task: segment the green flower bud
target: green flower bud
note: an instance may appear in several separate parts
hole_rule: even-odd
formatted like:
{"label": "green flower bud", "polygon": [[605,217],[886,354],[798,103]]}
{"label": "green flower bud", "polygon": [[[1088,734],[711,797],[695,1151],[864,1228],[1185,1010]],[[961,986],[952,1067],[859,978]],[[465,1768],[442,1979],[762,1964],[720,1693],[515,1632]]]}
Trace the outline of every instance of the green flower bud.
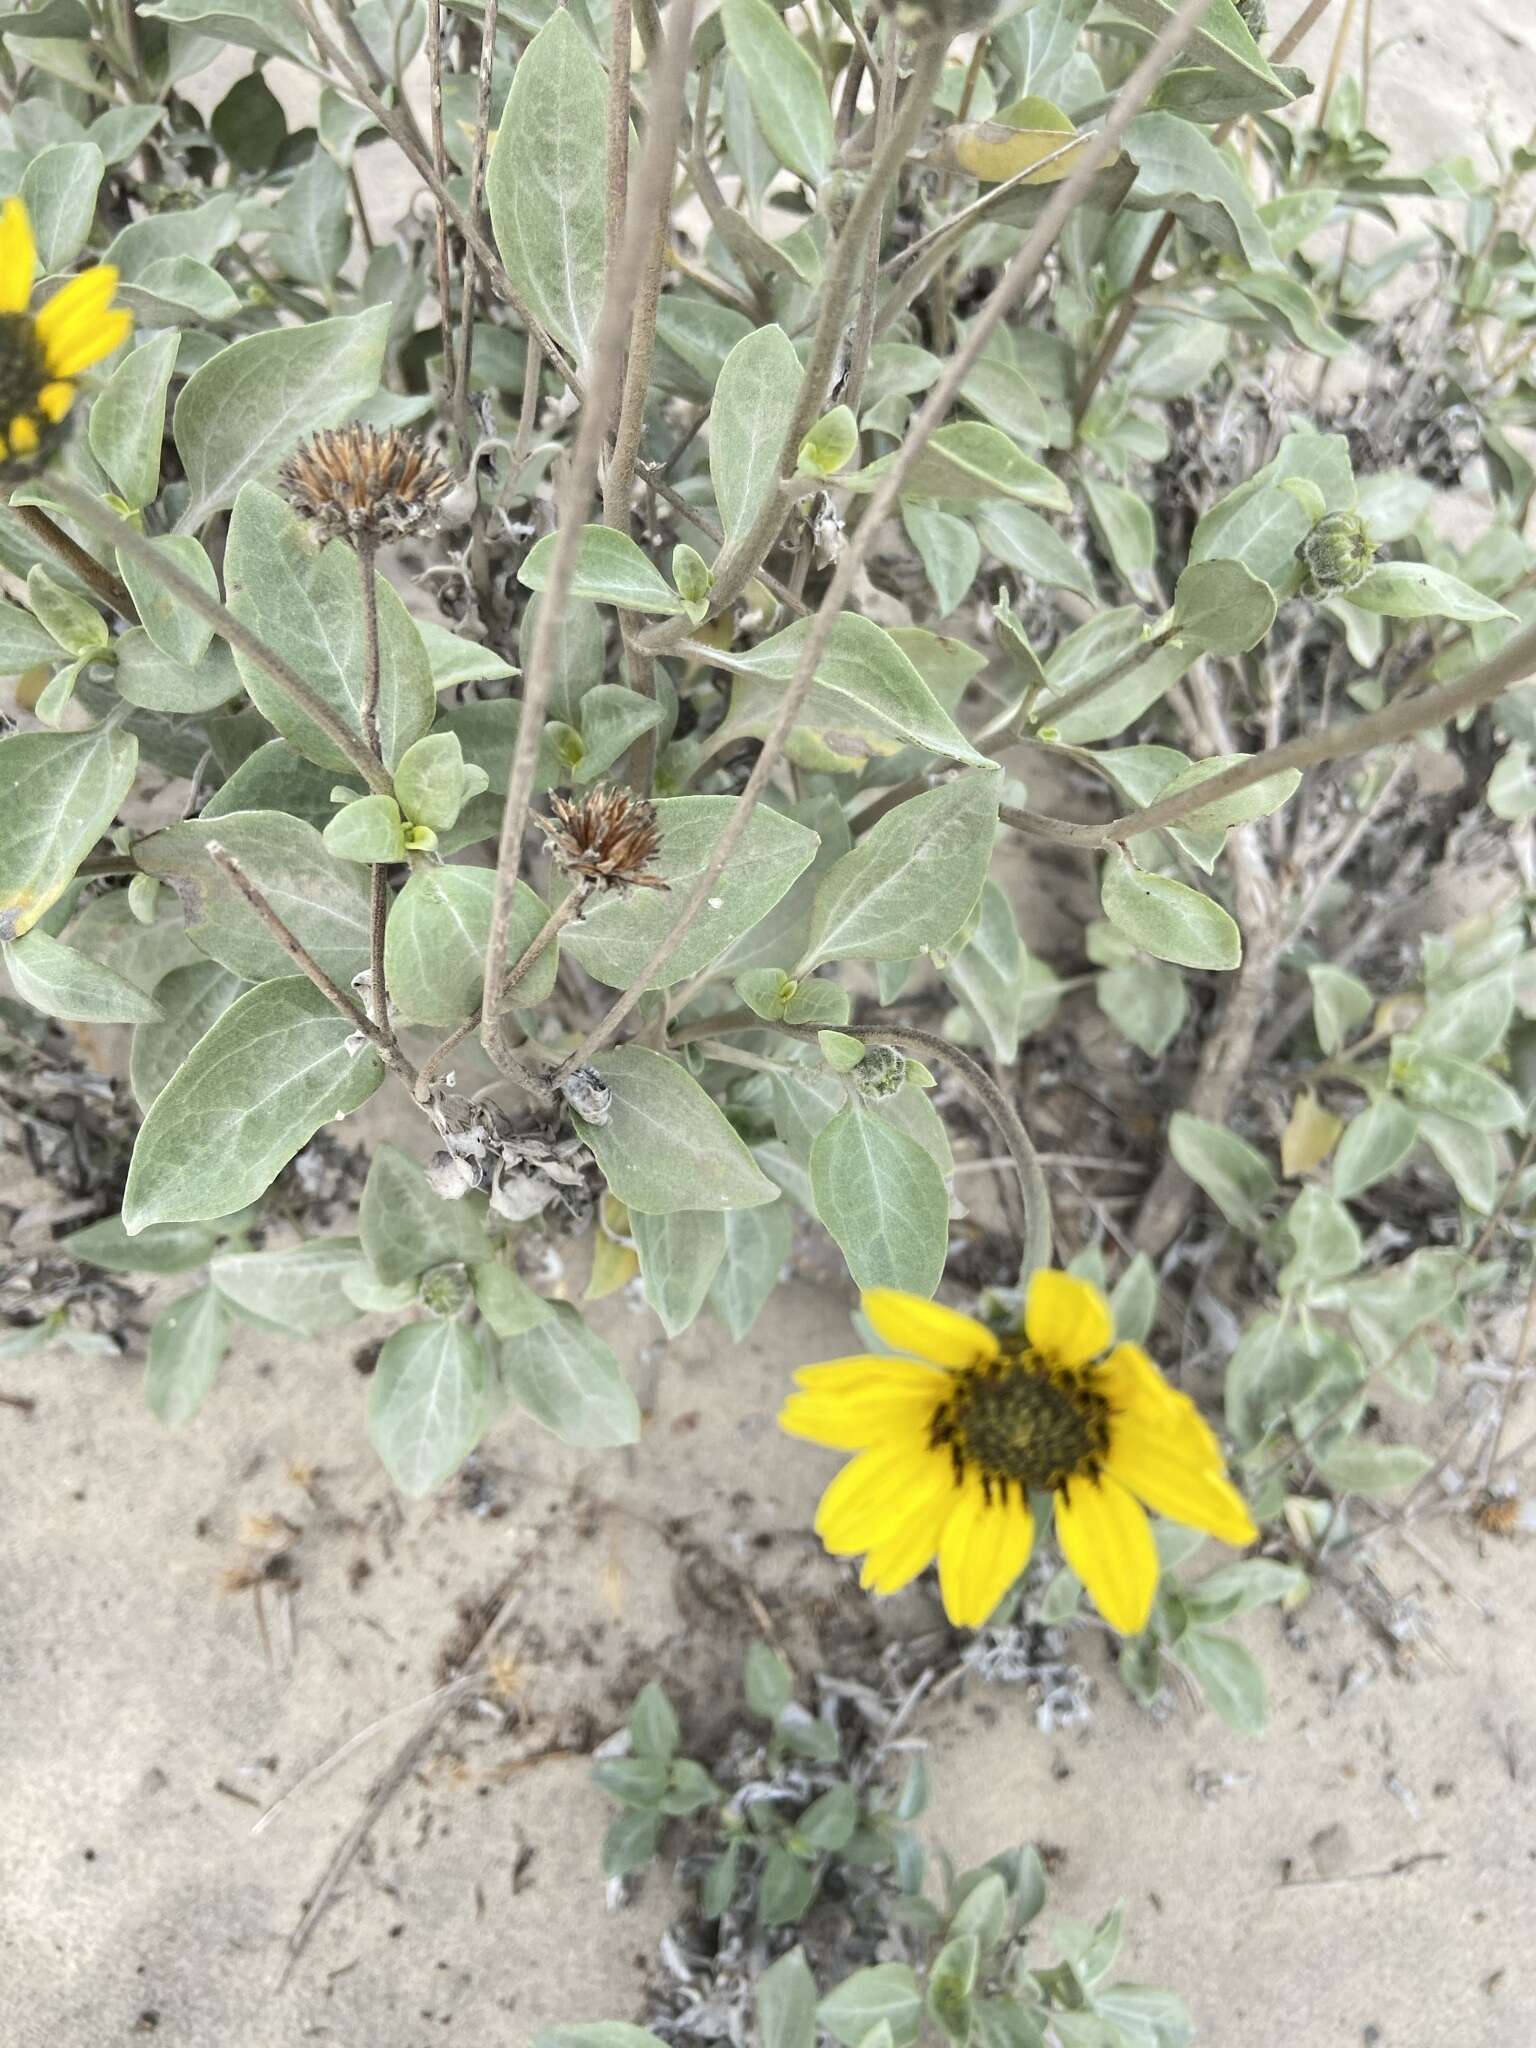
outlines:
{"label": "green flower bud", "polygon": [[892,1046],[873,1044],[867,1047],[863,1060],[853,1071],[853,1078],[862,1096],[869,1101],[885,1099],[897,1094],[905,1084],[907,1077],[907,1062],[902,1053]]}
{"label": "green flower bud", "polygon": [[1365,524],[1356,513],[1334,513],[1321,518],[1295,552],[1306,568],[1313,595],[1347,591],[1357,586],[1370,570],[1378,547]]}
{"label": "green flower bud", "polygon": [[467,1268],[460,1262],[433,1267],[421,1279],[418,1297],[423,1307],[433,1314],[443,1318],[452,1317],[467,1305],[472,1295],[472,1285]]}

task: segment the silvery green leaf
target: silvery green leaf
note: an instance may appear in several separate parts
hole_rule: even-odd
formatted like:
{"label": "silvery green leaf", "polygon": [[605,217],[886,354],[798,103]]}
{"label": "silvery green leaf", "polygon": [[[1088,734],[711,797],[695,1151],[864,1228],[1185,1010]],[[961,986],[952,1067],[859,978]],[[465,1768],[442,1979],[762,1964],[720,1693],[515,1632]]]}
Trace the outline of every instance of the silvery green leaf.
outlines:
{"label": "silvery green leaf", "polygon": [[581,784],[590,783],[606,773],[637,739],[663,724],[666,710],[660,701],[617,684],[599,684],[585,693],[580,706],[581,759],[574,778]]}
{"label": "silvery green leaf", "polygon": [[1354,976],[1324,962],[1308,968],[1308,977],[1312,987],[1314,1024],[1322,1052],[1330,1057],[1337,1052],[1356,1029],[1370,1017],[1374,1004],[1370,990]]}
{"label": "silvery green leaf", "polygon": [[240,230],[240,208],[237,194],[221,191],[197,206],[145,215],[128,223],[116,236],[105,252],[105,260],[119,270],[123,283],[131,285],[144,274],[148,266],[166,259],[187,256],[209,262],[237,238]]}
{"label": "silvery green leaf", "polygon": [[1141,958],[1130,964],[1108,968],[1095,979],[1095,997],[1101,1011],[1131,1042],[1150,1057],[1159,1057],[1178,1033],[1187,1014],[1188,996],[1183,976],[1176,967]]}
{"label": "silvery green leaf", "polygon": [[[648,866],[670,884],[667,890],[640,889],[599,894],[563,939],[564,949],[588,973],[609,987],[628,987],[674,922],[736,808],[734,797],[690,796],[657,800],[656,810],[661,850]],[[817,836],[781,812],[759,805],[702,915],[653,986],[671,986],[709,967],[773,908],[816,856]]]}
{"label": "silvery green leaf", "polygon": [[400,810],[392,796],[373,794],[342,804],[322,831],[323,846],[338,860],[366,865],[375,864],[388,865],[404,861],[406,854],[405,828]]}
{"label": "silvery green leaf", "polygon": [[1360,581],[1341,594],[1346,603],[1376,613],[1399,618],[1441,617],[1474,623],[1516,615],[1458,577],[1425,563],[1379,562]]}
{"label": "silvery green leaf", "polygon": [[[248,755],[202,807],[199,817],[205,822],[237,812],[279,811],[298,817],[322,833],[335,810],[330,793],[336,782],[335,771],[311,762],[281,739],[267,740]],[[126,634],[119,641],[119,669],[121,673],[123,644],[133,636]]]}
{"label": "silvery green leaf", "polygon": [[198,36],[250,48],[266,55],[289,57],[306,66],[311,60],[310,48],[294,15],[282,0],[156,0],[156,4],[144,6],[141,12],[178,28],[194,31]]}
{"label": "silvery green leaf", "polygon": [[538,30],[517,64],[489,160],[486,192],[496,244],[518,293],[549,332],[580,362],[589,355],[604,292],[605,76],[592,43],[564,9],[553,12]]}
{"label": "silvery green leaf", "polygon": [[[1292,769],[1279,772],[1188,813],[1180,822],[1180,832],[1221,831],[1268,815],[1285,803],[1300,785],[1301,771]],[[1158,794],[1160,799],[1189,792],[1248,757],[1216,755],[1191,763],[1175,775]]]}
{"label": "silvery green leaf", "polygon": [[1133,359],[1127,377],[1128,388],[1137,396],[1159,400],[1184,398],[1200,389],[1225,359],[1230,347],[1230,331],[1217,320],[1175,317],[1152,334]]}
{"label": "silvery green leaf", "polygon": [[664,393],[675,393],[702,404],[709,401],[731,349],[753,331],[754,323],[734,308],[690,291],[663,292],[656,314],[657,343],[653,366],[654,383]]}
{"label": "silvery green leaf", "polygon": [[326,151],[316,149],[296,174],[268,216],[272,229],[267,252],[282,274],[330,293],[350,251],[352,232],[346,173]]}
{"label": "silvery green leaf", "polygon": [[[571,587],[573,596],[650,614],[675,615],[686,613],[687,605],[629,536],[603,524],[583,527]],[[518,581],[535,592],[544,590],[559,537],[550,533],[534,545],[519,567]]]}
{"label": "silvery green leaf", "polygon": [[[802,1950],[797,1946],[773,1963],[758,1977],[754,1994],[757,2017],[757,2038],[762,2048],[816,2048],[817,1987]],[[851,1787],[839,1786],[833,1790],[854,1801],[856,1822],[856,1800]]]}
{"label": "silvery green leaf", "polygon": [[75,1022],[141,1024],[158,1020],[162,1014],[156,1002],[128,980],[36,928],[20,939],[0,946],[0,954],[17,996],[43,1014]]}
{"label": "silvery green leaf", "polygon": [[[240,311],[240,299],[218,271],[190,254],[171,254],[146,262],[136,282],[120,284],[118,297],[142,326],[171,329],[203,328],[230,323]],[[174,334],[179,349],[183,336]]]}
{"label": "silvery green leaf", "polygon": [[[391,998],[407,1021],[449,1027],[462,1022],[480,1003],[495,884],[494,870],[462,865],[419,866],[394,901],[386,929],[385,966]],[[515,960],[542,928],[548,913],[529,885],[518,883],[509,930],[509,957]],[[559,959],[559,939],[550,943],[519,984],[515,1000],[520,1005],[546,1001],[553,987]]]}
{"label": "silvery green leaf", "polygon": [[1264,1677],[1248,1652],[1233,1639],[1201,1629],[1192,1629],[1180,1640],[1175,1655],[1200,1688],[1207,1703],[1222,1720],[1242,1734],[1257,1735],[1263,1731],[1266,1703]]}
{"label": "silvery green leaf", "polygon": [[[1137,169],[1137,199],[1169,209],[1218,250],[1241,259],[1254,271],[1274,270],[1275,258],[1265,229],[1239,172],[1198,126],[1171,113],[1151,112],[1138,115],[1125,131],[1124,148]],[[1230,8],[1230,0],[1215,0],[1216,5]]]}
{"label": "silvery green leaf", "polygon": [[778,1283],[780,1274],[790,1252],[793,1226],[789,1201],[781,1200],[759,1206],[725,1211],[725,1252],[710,1284],[708,1305],[739,1343],[750,1331]]}
{"label": "silvery green leaf", "polygon": [[979,536],[989,551],[1009,566],[1048,586],[1068,589],[1094,602],[1097,595],[1088,572],[1067,542],[1037,513],[1016,502],[994,497],[977,507],[974,515]]}
{"label": "silvery green leaf", "polygon": [[766,1643],[756,1640],[747,1649],[743,1662],[743,1691],[749,1710],[761,1719],[775,1722],[794,1696],[794,1674],[784,1658]]}
{"label": "silvery green leaf", "polygon": [[217,1232],[201,1224],[170,1223],[154,1225],[131,1238],[124,1229],[121,1216],[111,1216],[66,1236],[60,1242],[70,1256],[109,1271],[169,1275],[189,1271],[206,1264],[216,1242]]}
{"label": "silvery green leaf", "polygon": [[835,1987],[818,2005],[817,2017],[823,2029],[845,2048],[858,2048],[876,2027],[887,2023],[899,2048],[906,2048],[917,2039],[921,2023],[922,1999],[916,1976],[907,1964],[890,1961],[859,1970]]}
{"label": "silvery green leaf", "polygon": [[1214,559],[1189,565],[1176,585],[1174,612],[1176,630],[1185,643],[1221,655],[1232,656],[1246,652],[1263,640],[1275,622],[1276,600],[1268,585],[1237,561]]}
{"label": "silvery green leaf", "polygon": [[1101,885],[1101,901],[1105,916],[1132,942],[1155,957],[1186,967],[1231,970],[1242,962],[1242,942],[1238,925],[1220,905],[1182,882],[1137,868],[1123,852],[1115,851],[1106,858]]}
{"label": "silvery green leaf", "polygon": [[1402,1036],[1392,1039],[1390,1069],[1392,1082],[1413,1109],[1436,1112],[1491,1131],[1521,1125],[1525,1111],[1512,1089],[1485,1068],[1449,1054],[1432,1051],[1411,1037]]}
{"label": "silvery green leaf", "polygon": [[[1294,96],[1271,68],[1233,0],[1213,0],[1182,47],[1181,62],[1202,64],[1247,83],[1258,83],[1274,91],[1273,105],[1283,105]],[[1122,0],[1120,11],[1153,33],[1165,30],[1178,12],[1175,0]]]}
{"label": "silvery green leaf", "polygon": [[640,2028],[619,2022],[601,2022],[559,2026],[545,2030],[535,2037],[534,2048],[666,2048],[656,2036]]}
{"label": "silvery green leaf", "polygon": [[1156,541],[1151,509],[1141,497],[1121,485],[1085,472],[1081,480],[1090,515],[1103,547],[1122,579],[1130,588],[1144,594],[1150,590],[1148,580],[1155,559]]}
{"label": "silvery green leaf", "polygon": [[438,1265],[458,1264],[473,1265],[490,1258],[490,1246],[485,1233],[483,1199],[472,1194],[453,1202],[437,1196],[421,1167],[392,1144],[381,1144],[372,1158],[359,1209],[359,1227],[363,1249],[376,1276],[388,1287],[412,1279]]}
{"label": "silvery green leaf", "polygon": [[1415,1483],[1429,1470],[1432,1460],[1426,1452],[1411,1444],[1390,1445],[1366,1441],[1341,1441],[1313,1455],[1320,1474],[1335,1491],[1373,1495],[1402,1489]]}
{"label": "silvery green leaf", "polygon": [[[212,637],[212,626],[166,589],[153,570],[135,556],[119,552],[118,570],[134,601],[145,632],[164,655],[184,668],[193,668],[200,661]],[[151,536],[149,544],[195,581],[213,599],[219,598],[217,577],[200,542],[191,534]]]}
{"label": "silvery green leaf", "polygon": [[982,549],[974,527],[963,518],[924,501],[910,500],[901,507],[905,533],[918,553],[935,598],[935,616],[942,619],[955,610],[977,581]]}
{"label": "silvery green leaf", "polygon": [[509,1394],[564,1442],[583,1448],[616,1448],[639,1440],[641,1413],[610,1348],[585,1324],[574,1308],[564,1303],[551,1303],[551,1318],[525,1334],[503,1342],[500,1353],[502,1377]]}
{"label": "silvery green leaf", "polygon": [[[806,764],[830,772],[859,769],[871,755],[889,755],[912,743],[940,756],[987,768],[991,764],[967,741],[894,637],[870,619],[844,612],[835,622],[790,740],[791,755],[812,754]],[[802,618],[748,650],[716,653],[714,662],[738,678],[717,744],[730,744],[745,736],[762,737],[774,727],[814,621]]]}
{"label": "silvery green leaf", "polygon": [[1417,1119],[1418,1130],[1468,1207],[1480,1214],[1490,1214],[1495,1204],[1499,1177],[1498,1152],[1488,1131],[1451,1117],[1424,1110]]}
{"label": "silvery green leaf", "polygon": [[350,1050],[351,1026],[305,978],[265,981],[237,1000],[211,1028],[155,1099],[137,1136],[124,1197],[123,1224],[134,1235],[151,1223],[217,1218],[255,1200],[320,1126],[361,1106],[380,1084],[384,1069],[373,1049]]}
{"label": "silvery green leaf", "polygon": [[1109,1294],[1117,1340],[1144,1345],[1152,1329],[1156,1315],[1159,1285],[1154,1267],[1146,1254],[1137,1252]]}
{"label": "silvery green leaf", "polygon": [[1002,777],[993,772],[965,774],[908,800],[876,823],[855,848],[835,863],[818,884],[806,954],[797,973],[828,959],[849,958],[897,960],[947,943],[964,924],[979,900],[989,858]]}
{"label": "silvery green leaf", "polygon": [[1206,1609],[1223,1608],[1223,1618],[1235,1617],[1271,1602],[1293,1606],[1306,1593],[1310,1583],[1305,1570],[1272,1558],[1253,1557],[1219,1567],[1188,1588],[1184,1597],[1194,1612],[1196,1600]]}
{"label": "silvery green leaf", "polygon": [[60,897],[133,786],[138,759],[138,741],[114,725],[103,724],[75,733],[16,733],[0,740],[0,942],[22,938]]}
{"label": "silvery green leaf", "polygon": [[471,1270],[476,1306],[493,1332],[501,1338],[520,1336],[550,1319],[552,1311],[549,1303],[533,1291],[507,1263],[500,1259],[476,1263]]}
{"label": "silvery green leaf", "polygon": [[93,605],[64,587],[39,563],[34,563],[27,575],[28,596],[33,613],[60,648],[75,658],[87,658],[105,650],[108,644],[106,624]]}
{"label": "silvery green leaf", "polygon": [[461,1322],[435,1318],[398,1329],[383,1345],[369,1386],[367,1412],[368,1436],[393,1481],[408,1497],[421,1498],[450,1477],[479,1442],[489,1419],[491,1372],[478,1338]]}
{"label": "silvery green leaf", "polygon": [[175,406],[173,433],[189,484],[189,500],[177,530],[196,531],[213,513],[233,503],[243,484],[275,468],[305,433],[344,421],[375,393],[380,382],[391,309],[380,305],[355,316],[271,329],[239,339],[217,353],[188,379]]}
{"label": "silvery green leaf", "polygon": [[818,1134],[810,1153],[811,1183],[819,1216],[840,1249],[859,1288],[892,1287],[930,1297],[942,1276],[948,1244],[948,1195],[939,1166],[917,1141],[865,1110],[850,1105],[839,1111]]}
{"label": "silvery green leaf", "polygon": [[247,981],[258,982],[291,974],[292,960],[207,851],[211,845],[221,846],[325,972],[342,987],[369,962],[370,918],[368,881],[354,864],[334,858],[311,825],[282,813],[257,811],[173,824],[135,843],[135,858],[141,870],[170,883],[176,892],[191,940],[204,953]]}
{"label": "silvery green leaf", "polygon": [[657,1314],[669,1338],[678,1336],[692,1324],[703,1306],[726,1251],[725,1223],[720,1211],[676,1210],[660,1216],[636,1210],[630,1218],[646,1300]]}
{"label": "silvery green leaf", "polygon": [[1228,1362],[1225,1389],[1225,1412],[1228,1425],[1239,1446],[1257,1443],[1287,1408],[1299,1390],[1304,1359],[1289,1320],[1267,1313],[1252,1320]]}
{"label": "silvery green leaf", "polygon": [[758,128],[778,160],[815,190],[825,180],[833,160],[835,145],[832,117],[818,64],[794,37],[767,0],[724,0],[721,12],[727,46],[744,79]]}
{"label": "silvery green leaf", "polygon": [[979,1022],[994,1059],[1007,1066],[1017,1055],[1025,953],[1008,896],[990,879],[983,885],[978,918],[964,945],[945,959],[942,972],[949,986]]}
{"label": "silvery green leaf", "polygon": [[1291,1258],[1277,1277],[1282,1294],[1298,1287],[1314,1287],[1355,1272],[1364,1255],[1360,1233],[1342,1202],[1322,1188],[1315,1186],[1304,1188],[1280,1224],[1294,1250]]}
{"label": "silvery green leaf", "polygon": [[207,1285],[173,1302],[155,1321],[149,1335],[145,1380],[145,1398],[152,1412],[168,1427],[179,1428],[192,1420],[212,1386],[228,1344],[228,1313],[216,1289]]}
{"label": "silvery green leaf", "polygon": [[1487,1058],[1501,1046],[1513,1014],[1515,995],[1513,972],[1508,968],[1502,968],[1433,997],[1414,1028],[1414,1037],[1424,1047],[1475,1062]]}
{"label": "silvery green leaf", "polygon": [[111,168],[133,156],[165,118],[165,108],[157,104],[130,104],[109,107],[89,124],[87,138],[95,143],[102,152],[107,165]]}
{"label": "silvery green leaf", "polygon": [[344,1278],[364,1265],[360,1241],[354,1237],[317,1238],[287,1249],[226,1253],[214,1259],[209,1272],[214,1288],[241,1314],[302,1336],[316,1336],[355,1319],[358,1310],[343,1289]]}
{"label": "silvery green leaf", "polygon": [[1276,458],[1214,505],[1196,527],[1188,550],[1191,564],[1215,558],[1237,560],[1268,585],[1280,599],[1297,591],[1303,574],[1295,552],[1315,522],[1310,509],[1285,484],[1287,480],[1303,480],[1321,493],[1325,512],[1348,511],[1354,506],[1355,488],[1347,443],[1342,436],[1296,431],[1285,436]]}
{"label": "silvery green leaf", "polygon": [[640,1758],[670,1763],[677,1753],[681,1737],[677,1715],[663,1687],[654,1681],[647,1684],[637,1696],[630,1713],[628,1724],[633,1754]]}
{"label": "silvery green leaf", "polygon": [[803,373],[799,356],[781,327],[767,324],[742,339],[727,356],[716,385],[708,424],[710,477],[727,544],[744,533],[778,482],[780,458],[795,415]]}
{"label": "silvery green leaf", "polygon": [[[149,711],[195,716],[212,711],[242,695],[241,677],[225,642],[210,643],[191,667],[165,653],[142,627],[131,627],[113,642],[115,665],[113,680],[119,696],[128,703]],[[150,607],[164,622],[170,618],[170,604],[151,599]],[[176,631],[196,618],[189,610],[176,606]]]}
{"label": "silvery green leaf", "polygon": [[103,154],[93,141],[56,144],[39,152],[30,160],[20,182],[20,196],[28,212],[36,245],[39,266],[44,275],[67,271],[86,245],[95,213],[97,195],[105,169]]}
{"label": "silvery green leaf", "polygon": [[954,2048],[965,2048],[971,2035],[973,1996],[979,1966],[980,1946],[975,1934],[959,1936],[945,1943],[930,1967],[926,2001],[928,2014]]}
{"label": "silvery green leaf", "polygon": [[179,911],[169,892],[157,891],[155,920],[147,926],[136,912],[128,890],[112,890],[84,902],[65,925],[47,921],[45,929],[61,931],[71,948],[108,967],[146,993],[153,994],[160,979],[174,967],[190,964],[200,957],[183,930]]}
{"label": "silvery green leaf", "polygon": [[1531,747],[1522,741],[1511,744],[1500,757],[1489,778],[1485,794],[1488,807],[1496,816],[1514,823],[1536,813],[1536,772],[1533,768]]}
{"label": "silvery green leaf", "polygon": [[969,370],[960,392],[962,402],[1016,442],[1039,446],[1050,438],[1049,423],[1037,393],[1019,369],[996,357],[985,355]]}
{"label": "silvery green leaf", "polygon": [[[981,422],[961,422],[936,430],[919,456],[901,488],[902,499],[940,499],[969,505],[1001,499],[1067,512],[1072,502],[1064,484],[1045,466],[1024,455],[1007,435]],[[890,454],[840,480],[845,488],[863,495],[875,491],[899,458]]]}
{"label": "silvery green leaf", "polygon": [[[1147,645],[1142,614],[1133,606],[1098,614],[1059,642],[1044,665],[1052,692],[1041,704],[1036,716],[1064,743],[1082,745],[1115,736],[1136,720],[1178,680],[1193,658],[1189,651],[1172,642],[1157,648]],[[1107,675],[1126,661],[1144,644],[1145,656],[1073,710],[1054,716],[1052,702],[1078,685]]]}
{"label": "silvery green leaf", "polygon": [[1261,1226],[1261,1209],[1278,1191],[1278,1184],[1268,1162],[1250,1145],[1225,1128],[1184,1112],[1175,1112],[1169,1124],[1169,1146],[1176,1162],[1210,1197],[1228,1221],[1252,1233]]}
{"label": "silvery green leaf", "polygon": [[[808,1910],[816,1894],[816,1873],[812,1867],[801,1861],[784,1848],[776,1845],[769,1850],[758,1882],[758,1917],[764,1927],[798,1924]],[[765,0],[753,0],[753,4],[765,6]]]}
{"label": "silvery green leaf", "polygon": [[1407,1157],[1419,1135],[1419,1119],[1392,1096],[1382,1095],[1348,1124],[1332,1157],[1331,1187],[1340,1200],[1349,1201],[1393,1172]]}
{"label": "silvery green leaf", "polygon": [[31,612],[0,599],[0,674],[8,676],[18,674],[37,666],[50,666],[59,660],[58,644]]}
{"label": "silvery green leaf", "polygon": [[492,649],[450,630],[435,620],[418,618],[416,623],[427,651],[434,688],[437,693],[463,683],[500,680],[515,676],[520,672]]}
{"label": "silvery green leaf", "polygon": [[[361,739],[366,663],[364,603],[356,558],[342,541],[319,547],[296,514],[275,494],[251,482],[240,491],[230,522],[225,568],[231,610],[273,648]],[[391,766],[431,727],[438,707],[427,653],[414,621],[386,577],[376,581],[381,672],[378,720],[385,764]],[[253,704],[302,753],[321,766],[354,773],[350,760],[266,672],[237,651],[236,661]]]}
{"label": "silvery green leaf", "polygon": [[596,1156],[611,1191],[633,1212],[660,1215],[680,1210],[745,1208],[776,1200],[777,1193],[720,1109],[677,1061],[632,1042],[598,1055],[594,1065],[612,1093],[608,1122],[598,1127],[572,1117],[580,1134]]}

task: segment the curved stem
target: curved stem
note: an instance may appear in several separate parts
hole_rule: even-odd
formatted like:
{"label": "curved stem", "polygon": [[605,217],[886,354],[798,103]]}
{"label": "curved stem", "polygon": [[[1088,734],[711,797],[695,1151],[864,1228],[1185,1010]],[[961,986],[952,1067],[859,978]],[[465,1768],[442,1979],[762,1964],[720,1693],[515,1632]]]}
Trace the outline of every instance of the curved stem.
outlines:
{"label": "curved stem", "polygon": [[[884,1025],[840,1025],[840,1033],[867,1043],[887,1044],[950,1064],[995,1123],[1019,1176],[1026,1218],[1019,1279],[1023,1285],[1033,1272],[1050,1264],[1053,1245],[1053,1224],[1049,1189],[1041,1162],[1025,1124],[1005,1093],[975,1059],[939,1035],[915,1027]],[[770,1029],[805,1042],[817,1042],[818,1029],[779,1021],[770,1023],[747,1011],[682,1027],[670,1036],[669,1047],[741,1031]]]}

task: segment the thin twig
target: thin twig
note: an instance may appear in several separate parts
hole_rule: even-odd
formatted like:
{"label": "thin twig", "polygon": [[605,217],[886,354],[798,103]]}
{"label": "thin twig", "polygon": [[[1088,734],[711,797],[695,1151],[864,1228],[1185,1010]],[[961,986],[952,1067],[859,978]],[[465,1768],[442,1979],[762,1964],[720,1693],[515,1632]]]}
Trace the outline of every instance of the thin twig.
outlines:
{"label": "thin twig", "polygon": [[[483,198],[488,151],[495,49],[498,26],[498,0],[485,0],[478,82],[476,122],[471,161],[469,217],[478,219]],[[472,451],[472,435],[469,416],[469,395],[479,258],[474,246],[466,243],[461,270],[460,360],[454,382],[457,427],[462,459],[467,462]]]}
{"label": "thin twig", "polygon": [[34,505],[16,506],[9,507],[34,536],[40,540],[105,602],[130,623],[138,624],[139,615],[128,589],[116,575],[82,548],[39,507]]}
{"label": "thin twig", "polygon": [[355,543],[359,572],[364,631],[364,672],[361,717],[364,739],[382,768],[383,754],[378,717],[381,682],[381,663],[376,566],[376,543],[371,535],[359,534]]}
{"label": "thin twig", "polygon": [[[455,410],[455,368],[448,218],[440,198],[435,205],[435,251],[442,351],[443,405],[450,416]],[[447,170],[443,125],[442,86],[442,25],[441,0],[427,0],[426,45],[429,77],[430,125],[433,168],[437,190],[446,190]]]}
{"label": "thin twig", "polygon": [[121,552],[142,563],[174,597],[214,627],[229,644],[272,678],[304,715],[325,733],[363,777],[371,790],[388,792],[391,778],[365,743],[287,662],[215,597],[165,553],[70,480],[54,472],[48,479],[48,491],[81,525],[91,528]]}

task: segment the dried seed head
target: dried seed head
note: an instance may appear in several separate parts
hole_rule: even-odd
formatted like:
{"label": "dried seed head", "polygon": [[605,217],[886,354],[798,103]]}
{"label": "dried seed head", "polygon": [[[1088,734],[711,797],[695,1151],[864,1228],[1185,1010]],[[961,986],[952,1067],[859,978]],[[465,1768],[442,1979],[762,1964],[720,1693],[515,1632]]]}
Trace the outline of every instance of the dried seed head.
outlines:
{"label": "dried seed head", "polygon": [[382,433],[372,427],[353,426],[321,431],[297,449],[278,472],[283,495],[300,515],[313,521],[321,539],[367,540],[375,545],[432,529],[453,481],[449,472],[418,438],[393,430]]}
{"label": "dried seed head", "polygon": [[659,852],[660,840],[656,809],[650,802],[612,785],[573,801],[556,794],[551,799],[555,820],[535,816],[547,839],[553,861],[563,872],[596,888],[616,888],[630,886],[665,889],[670,886],[662,876],[646,871],[646,864]]}
{"label": "dried seed head", "polygon": [[559,1090],[569,1106],[588,1123],[600,1127],[610,1121],[612,1096],[610,1087],[592,1066],[585,1065],[575,1069],[559,1082]]}

